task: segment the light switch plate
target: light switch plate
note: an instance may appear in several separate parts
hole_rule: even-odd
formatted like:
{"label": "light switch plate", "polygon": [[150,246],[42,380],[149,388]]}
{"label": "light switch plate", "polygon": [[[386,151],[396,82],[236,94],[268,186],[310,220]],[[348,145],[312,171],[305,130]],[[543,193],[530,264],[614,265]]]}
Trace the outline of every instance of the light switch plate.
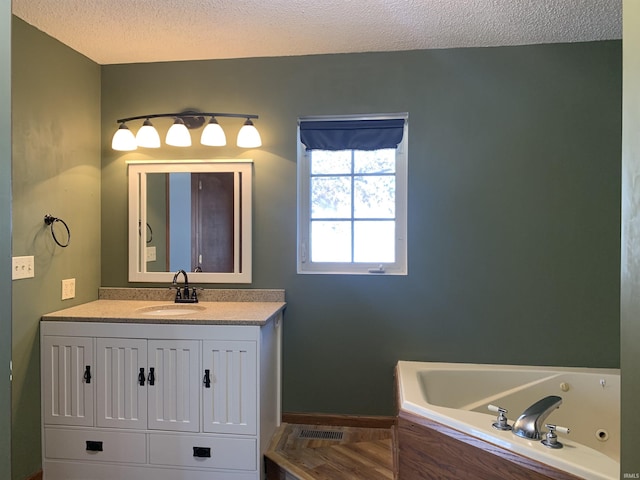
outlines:
{"label": "light switch plate", "polygon": [[16,257],[12,257],[12,279],[14,280],[19,279],[32,278],[35,276],[34,267],[34,256],[18,256]]}
{"label": "light switch plate", "polygon": [[63,300],[70,299],[75,297],[75,277],[70,279],[62,279],[62,294],[61,299]]}
{"label": "light switch plate", "polygon": [[146,261],[149,262],[156,261],[156,247],[154,246],[149,246],[151,247],[146,247]]}

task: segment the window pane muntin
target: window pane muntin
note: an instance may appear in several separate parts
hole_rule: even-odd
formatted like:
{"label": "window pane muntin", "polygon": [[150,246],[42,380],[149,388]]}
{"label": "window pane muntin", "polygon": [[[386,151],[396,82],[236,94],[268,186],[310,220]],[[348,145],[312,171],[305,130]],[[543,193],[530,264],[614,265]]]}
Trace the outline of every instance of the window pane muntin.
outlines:
{"label": "window pane muntin", "polygon": [[[310,245],[312,262],[321,263],[342,263],[361,262],[390,263],[395,257],[395,223],[364,222],[359,219],[395,219],[395,176],[396,150],[390,149],[377,151],[360,151],[354,150],[334,152],[328,151],[312,151],[311,196],[311,232]],[[353,174],[357,157],[359,175]],[[356,223],[360,234],[355,238]],[[328,220],[323,222],[317,222],[318,218]],[[383,242],[381,247],[377,235]],[[335,221],[342,219],[347,222]]]}

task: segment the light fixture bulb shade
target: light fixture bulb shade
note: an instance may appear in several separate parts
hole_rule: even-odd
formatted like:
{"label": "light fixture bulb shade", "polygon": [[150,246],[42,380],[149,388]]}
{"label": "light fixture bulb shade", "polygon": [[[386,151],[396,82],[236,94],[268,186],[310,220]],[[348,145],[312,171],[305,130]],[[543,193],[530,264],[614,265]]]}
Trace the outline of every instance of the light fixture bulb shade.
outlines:
{"label": "light fixture bulb shade", "polygon": [[143,124],[143,125],[138,131],[135,138],[138,146],[148,148],[160,148],[160,138],[158,132],[152,124],[149,119],[146,119]]}
{"label": "light fixture bulb shade", "polygon": [[131,151],[137,149],[137,144],[136,139],[131,131],[123,121],[115,133],[112,139],[112,149],[120,151]]}
{"label": "light fixture bulb shade", "polygon": [[179,147],[187,147],[191,146],[191,139],[189,131],[184,122],[181,118],[176,118],[175,122],[170,128],[167,133],[165,141],[169,145]]}
{"label": "light fixture bulb shade", "polygon": [[255,127],[250,119],[248,118],[240,130],[237,137],[237,146],[243,148],[255,148],[260,147],[262,143],[260,135],[258,131]]}
{"label": "light fixture bulb shade", "polygon": [[226,146],[226,136],[223,130],[214,117],[212,117],[209,123],[205,127],[202,132],[201,137],[201,144],[208,146]]}

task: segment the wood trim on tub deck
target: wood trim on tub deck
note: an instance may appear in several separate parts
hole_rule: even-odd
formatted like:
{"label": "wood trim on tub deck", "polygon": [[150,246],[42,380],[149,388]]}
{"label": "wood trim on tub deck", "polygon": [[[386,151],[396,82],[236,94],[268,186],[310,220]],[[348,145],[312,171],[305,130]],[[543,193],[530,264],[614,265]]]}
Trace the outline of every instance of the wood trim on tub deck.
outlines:
{"label": "wood trim on tub deck", "polygon": [[289,413],[283,412],[282,417],[282,423],[332,426],[354,427],[365,428],[391,428],[396,422],[396,418],[392,416],[374,416],[352,415],[329,414],[315,413]]}
{"label": "wood trim on tub deck", "polygon": [[41,469],[40,471],[27,478],[26,480],[42,480],[43,478],[43,473]]}
{"label": "wood trim on tub deck", "polygon": [[479,480],[493,480],[500,478],[515,480],[581,480],[581,478],[562,471],[542,463],[517,454],[439,423],[403,410],[399,410],[396,443],[398,467],[398,478],[402,480],[408,479],[412,480],[442,478],[471,478]]}

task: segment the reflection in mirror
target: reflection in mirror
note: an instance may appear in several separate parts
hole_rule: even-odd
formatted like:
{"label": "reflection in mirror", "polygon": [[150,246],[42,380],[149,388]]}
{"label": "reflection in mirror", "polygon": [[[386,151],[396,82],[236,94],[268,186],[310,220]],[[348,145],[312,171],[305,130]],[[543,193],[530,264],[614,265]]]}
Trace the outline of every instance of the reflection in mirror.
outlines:
{"label": "reflection in mirror", "polygon": [[175,272],[181,269],[188,270],[191,283],[249,283],[251,279],[251,160],[232,161],[179,161],[129,162],[129,281],[171,281]]}
{"label": "reflection in mirror", "polygon": [[[232,273],[234,269],[234,172],[205,172],[201,173],[176,172],[172,173],[147,173],[147,247],[155,247],[156,260],[147,262],[147,271],[176,271],[182,269],[189,271],[216,272]],[[154,239],[152,226],[156,224],[156,234]]]}

